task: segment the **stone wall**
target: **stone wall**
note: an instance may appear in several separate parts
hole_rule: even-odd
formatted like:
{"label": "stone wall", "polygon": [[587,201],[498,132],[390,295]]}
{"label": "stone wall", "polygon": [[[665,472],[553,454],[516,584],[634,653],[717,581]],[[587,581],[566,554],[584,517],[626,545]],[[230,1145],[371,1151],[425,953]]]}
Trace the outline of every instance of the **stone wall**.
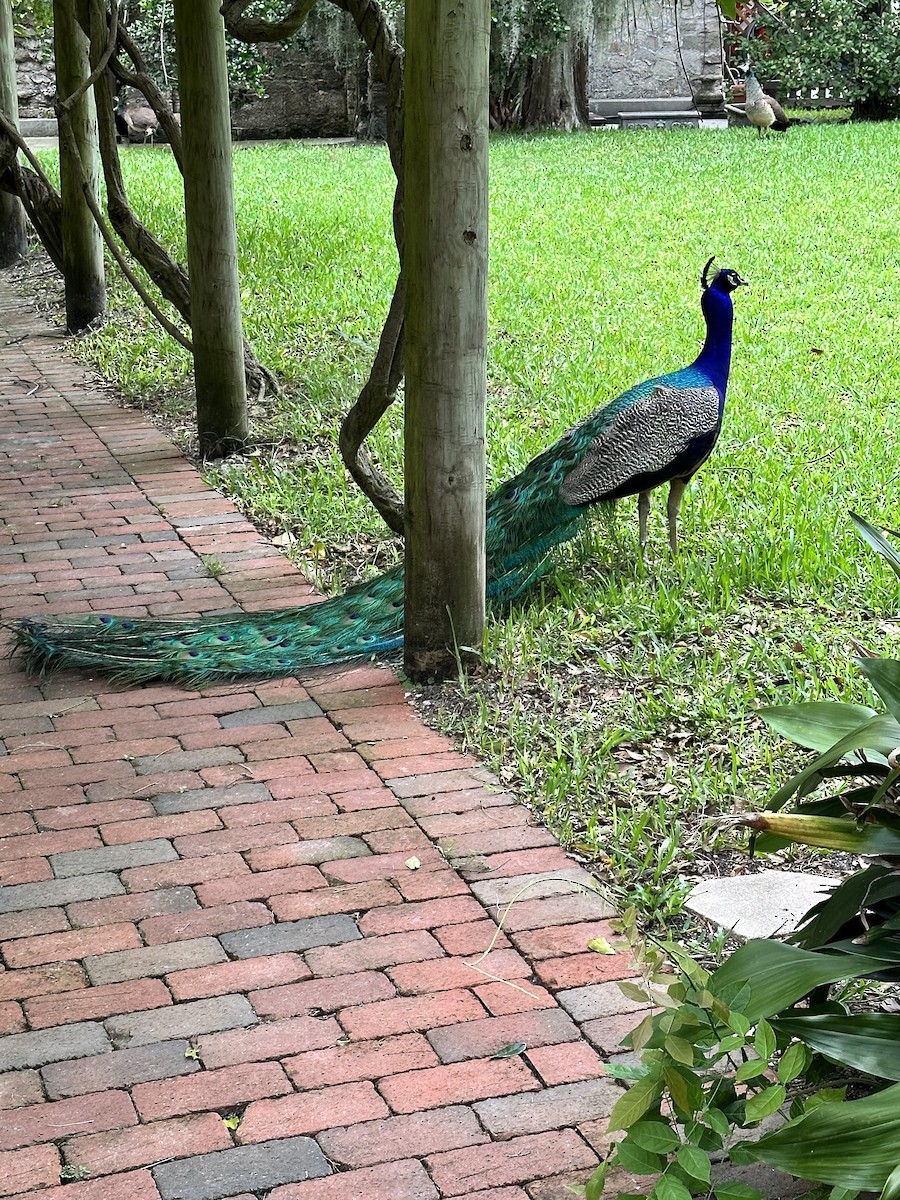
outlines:
{"label": "stone wall", "polygon": [[252,98],[246,103],[234,107],[232,115],[232,125],[235,137],[243,139],[339,137],[351,136],[355,106],[355,78],[337,70],[331,61],[312,61],[300,50],[277,48],[268,51],[274,61],[272,74],[265,80],[266,96]]}
{"label": "stone wall", "polygon": [[55,91],[55,76],[52,61],[44,61],[41,54],[41,42],[35,37],[23,37],[16,40],[17,87],[20,118],[47,118],[53,116],[52,101]]}
{"label": "stone wall", "polygon": [[617,0],[615,14],[597,34],[591,51],[589,93],[595,99],[628,99],[694,96],[696,102],[718,91],[717,100],[721,104],[722,59],[719,11],[714,0]]}

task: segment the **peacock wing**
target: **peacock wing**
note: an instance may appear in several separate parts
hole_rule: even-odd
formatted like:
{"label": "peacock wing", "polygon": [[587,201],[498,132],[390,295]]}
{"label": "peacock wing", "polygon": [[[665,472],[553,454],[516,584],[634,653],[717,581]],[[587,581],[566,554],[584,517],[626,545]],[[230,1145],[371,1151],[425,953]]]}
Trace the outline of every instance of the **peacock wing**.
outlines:
{"label": "peacock wing", "polygon": [[560,497],[567,505],[578,506],[613,496],[634,479],[659,473],[682,460],[695,442],[715,436],[720,420],[720,397],[715,387],[680,387],[669,384],[659,384],[649,393],[618,413],[601,435],[593,441],[580,461],[564,478],[560,487]]}

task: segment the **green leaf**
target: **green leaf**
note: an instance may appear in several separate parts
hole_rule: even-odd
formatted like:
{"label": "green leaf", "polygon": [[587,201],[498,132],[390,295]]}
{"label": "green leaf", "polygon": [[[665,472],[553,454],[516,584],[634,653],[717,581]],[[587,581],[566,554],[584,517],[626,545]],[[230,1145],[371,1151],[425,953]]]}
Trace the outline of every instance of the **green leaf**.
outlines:
{"label": "green leaf", "polygon": [[768,1068],[768,1059],[754,1058],[740,1064],[735,1073],[735,1082],[742,1082],[756,1078],[765,1073]]}
{"label": "green leaf", "polygon": [[900,662],[894,659],[865,657],[856,659],[856,662],[885,704],[891,716],[900,722]]}
{"label": "green leaf", "polygon": [[751,994],[745,1008],[747,1017],[754,1022],[786,1009],[818,986],[871,973],[872,961],[861,956],[827,954],[806,950],[768,939],[756,939],[741,945],[711,977],[709,986],[715,995],[738,981],[749,981]]}
{"label": "green leaf", "polygon": [[734,1181],[727,1181],[722,1183],[717,1183],[714,1188],[714,1193],[718,1200],[764,1200],[763,1193],[753,1187]]}
{"label": "green leaf", "polygon": [[694,1058],[694,1050],[692,1044],[682,1038],[673,1035],[666,1038],[663,1045],[664,1050],[675,1060],[687,1066],[693,1066]]}
{"label": "green leaf", "polygon": [[850,1014],[836,1013],[806,1014],[802,1012],[772,1019],[772,1024],[779,1032],[798,1038],[808,1046],[832,1060],[874,1076],[895,1081],[900,1080],[900,1015],[891,1013],[865,1012]]}
{"label": "green leaf", "polygon": [[900,725],[891,715],[879,714],[863,722],[859,727],[842,738],[790,779],[774,794],[767,807],[779,808],[818,771],[837,762],[845,756],[859,749],[872,750],[886,756],[900,744]]}
{"label": "green leaf", "polygon": [[862,1190],[881,1191],[896,1168],[900,1141],[900,1084],[896,1084],[860,1100],[820,1105],[745,1148],[754,1157],[787,1172],[824,1183]]}
{"label": "green leaf", "polygon": [[662,1121],[652,1120],[638,1122],[630,1128],[627,1140],[632,1141],[642,1149],[659,1154],[666,1154],[681,1145],[680,1139],[674,1132],[669,1125]]}
{"label": "green leaf", "polygon": [[786,1090],[783,1085],[779,1084],[768,1088],[761,1092],[747,1099],[745,1106],[745,1115],[748,1122],[757,1122],[772,1114],[783,1104],[786,1097]]}
{"label": "green leaf", "polygon": [[838,741],[860,727],[866,721],[877,714],[875,710],[863,705],[838,702],[810,702],[762,708],[757,712],[770,728],[796,744],[821,752],[828,750]]}
{"label": "green leaf", "polygon": [[732,22],[736,20],[736,0],[717,0],[718,6],[722,14],[727,21]]}
{"label": "green leaf", "polygon": [[808,1112],[825,1104],[830,1104],[843,1102],[846,1098],[847,1087],[843,1086],[838,1088],[823,1088],[814,1093],[805,1100],[803,1107],[803,1112]]}
{"label": "green leaf", "polygon": [[732,1126],[723,1112],[719,1109],[711,1108],[702,1116],[706,1123],[712,1129],[722,1137],[727,1137],[731,1132]]}
{"label": "green leaf", "polygon": [[830,1192],[827,1200],[854,1200],[859,1194],[858,1190],[847,1189],[836,1185]]}
{"label": "green leaf", "polygon": [[601,1200],[606,1178],[609,1168],[609,1161],[607,1160],[600,1163],[598,1167],[593,1172],[585,1187],[584,1200]]}
{"label": "green leaf", "polygon": [[708,1156],[701,1150],[694,1146],[686,1145],[681,1147],[676,1156],[676,1160],[679,1165],[691,1178],[706,1186],[710,1180],[710,1162]]}
{"label": "green leaf", "polygon": [[703,1108],[703,1092],[697,1077],[694,1072],[670,1062],[663,1067],[665,1082],[674,1104],[685,1116]]}
{"label": "green leaf", "polygon": [[525,1052],[527,1048],[526,1044],[522,1042],[512,1042],[502,1047],[491,1056],[492,1059],[504,1059],[518,1056]]}
{"label": "green leaf", "polygon": [[898,1165],[885,1182],[881,1195],[880,1200],[900,1200],[900,1163]]}
{"label": "green leaf", "polygon": [[799,1042],[795,1042],[785,1050],[778,1064],[777,1075],[780,1082],[786,1084],[791,1082],[805,1071],[811,1061],[811,1054],[808,1047]]}
{"label": "green leaf", "polygon": [[666,1161],[664,1156],[637,1146],[630,1136],[616,1144],[616,1164],[635,1174],[642,1175],[651,1175],[658,1174],[664,1168]]}
{"label": "green leaf", "polygon": [[602,955],[615,955],[617,952],[604,937],[597,937],[592,939],[587,943],[588,949]]}
{"label": "green leaf", "polygon": [[664,1175],[657,1181],[652,1194],[660,1200],[691,1200],[691,1193],[683,1183],[669,1175]]}
{"label": "green leaf", "polygon": [[649,1004],[651,1000],[649,995],[645,989],[628,980],[617,980],[617,985],[622,994],[627,998],[636,1002],[645,1004]]}
{"label": "green leaf", "polygon": [[859,534],[876,552],[884,558],[895,572],[900,576],[900,556],[892,545],[883,535],[880,530],[876,528],[856,513],[850,512],[850,517],[856,527]]}
{"label": "green leaf", "polygon": [[663,1090],[663,1078],[658,1070],[646,1078],[637,1082],[616,1102],[610,1115],[607,1130],[611,1132],[622,1129],[627,1129],[638,1121],[658,1102]]}
{"label": "green leaf", "polygon": [[762,1059],[769,1060],[776,1048],[776,1038],[772,1026],[763,1018],[758,1023],[754,1044],[757,1053]]}

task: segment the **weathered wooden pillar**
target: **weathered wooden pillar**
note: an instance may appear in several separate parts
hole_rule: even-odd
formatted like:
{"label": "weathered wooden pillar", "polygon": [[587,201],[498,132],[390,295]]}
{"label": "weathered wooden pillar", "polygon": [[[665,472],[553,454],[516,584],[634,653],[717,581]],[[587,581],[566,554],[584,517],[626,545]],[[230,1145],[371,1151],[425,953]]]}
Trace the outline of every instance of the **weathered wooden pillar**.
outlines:
{"label": "weathered wooden pillar", "polygon": [[405,10],[405,246],[406,298],[405,470],[406,540],[405,667],[412,678],[444,677],[456,670],[456,650],[465,657],[481,653],[485,613],[485,471],[484,448],[487,336],[487,240],[489,0],[413,0]]}
{"label": "weathered wooden pillar", "polygon": [[[96,113],[93,93],[89,88],[67,114],[80,163],[71,156],[64,140],[60,138],[60,192],[62,200],[62,235],[67,329],[71,332],[79,332],[105,312],[106,299],[103,239],[88,206],[82,187],[83,178],[97,199],[100,194],[100,164]],[[54,42],[58,98],[64,99],[75,93],[90,74],[89,0],[53,0]]]}
{"label": "weathered wooden pillar", "polygon": [[186,228],[191,295],[191,320],[198,429],[201,453],[205,456],[220,456],[240,449],[249,438],[233,188],[230,111],[223,20],[219,10],[221,0],[175,0],[174,10],[182,126]]}
{"label": "weathered wooden pillar", "polygon": [[[0,0],[0,109],[18,127],[18,108],[15,53],[11,0]],[[25,252],[27,243],[25,214],[20,199],[5,192],[0,192],[0,267],[7,267],[18,261]]]}

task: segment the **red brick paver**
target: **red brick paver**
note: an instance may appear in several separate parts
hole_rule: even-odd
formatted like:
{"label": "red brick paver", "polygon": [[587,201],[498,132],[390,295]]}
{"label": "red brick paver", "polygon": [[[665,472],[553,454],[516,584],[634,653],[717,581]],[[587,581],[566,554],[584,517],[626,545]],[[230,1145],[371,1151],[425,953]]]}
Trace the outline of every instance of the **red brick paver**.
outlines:
{"label": "red brick paver", "polygon": [[[318,671],[302,678],[191,689],[170,685],[122,686],[85,674],[31,680],[3,657],[0,679],[0,1197],[54,1200],[252,1200],[380,1200],[547,1200],[591,1172],[598,1129],[617,1093],[602,1064],[641,1016],[615,985],[632,971],[626,956],[593,955],[591,937],[609,937],[609,907],[578,868],[485,769],[419,722],[395,673],[375,663]],[[36,319],[0,283],[0,616],[111,611],[183,617],[230,608],[305,604],[316,598],[308,582],[139,414],[119,408],[66,357],[63,336]],[[213,555],[226,569],[210,579],[200,555]]]}

